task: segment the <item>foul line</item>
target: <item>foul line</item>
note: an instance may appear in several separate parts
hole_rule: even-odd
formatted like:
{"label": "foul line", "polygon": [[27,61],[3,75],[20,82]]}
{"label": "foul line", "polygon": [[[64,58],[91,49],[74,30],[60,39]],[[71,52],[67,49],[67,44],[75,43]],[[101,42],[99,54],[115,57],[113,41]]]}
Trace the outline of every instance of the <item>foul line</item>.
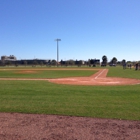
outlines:
{"label": "foul line", "polygon": [[99,73],[94,79],[96,79],[107,69],[105,69]]}

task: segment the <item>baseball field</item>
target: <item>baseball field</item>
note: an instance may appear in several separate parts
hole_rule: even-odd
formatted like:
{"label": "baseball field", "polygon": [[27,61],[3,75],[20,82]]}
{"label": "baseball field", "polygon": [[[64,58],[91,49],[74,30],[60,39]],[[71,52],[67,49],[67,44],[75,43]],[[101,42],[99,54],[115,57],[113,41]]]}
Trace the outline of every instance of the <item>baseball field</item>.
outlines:
{"label": "baseball field", "polygon": [[[14,121],[18,120],[17,115],[26,114],[34,115],[37,114],[59,116],[60,120],[64,117],[82,117],[86,118],[97,119],[118,120],[118,124],[120,123],[125,126],[123,123],[129,122],[130,123],[134,122],[135,130],[134,136],[128,134],[130,130],[126,131],[127,136],[123,134],[118,132],[113,132],[117,135],[113,136],[112,137],[111,133],[105,134],[109,138],[117,138],[118,135],[123,136],[119,138],[140,138],[140,134],[138,134],[140,131],[140,70],[136,71],[133,69],[127,69],[123,70],[122,67],[109,67],[103,68],[99,67],[95,68],[83,67],[79,68],[75,67],[57,67],[59,68],[53,67],[48,68],[44,67],[34,67],[36,68],[28,67],[0,67],[0,121],[2,125],[4,116],[12,115],[11,113],[17,117]],[[6,132],[9,134],[8,128],[3,124]],[[101,135],[97,135],[96,139],[97,138],[102,138],[102,131],[100,133]],[[14,116],[10,116],[7,120],[6,123]],[[1,132],[0,138],[4,137],[3,133]],[[75,138],[79,138],[81,137],[75,134]],[[61,134],[60,139],[65,137]],[[98,125],[103,127],[103,123]],[[51,138],[53,133],[49,133]],[[104,130],[108,126],[104,124],[105,125]],[[5,135],[5,138],[8,138],[8,135]],[[129,124],[127,126],[134,126]],[[86,131],[88,129],[85,125]],[[114,125],[117,124],[114,121]],[[15,135],[13,137],[17,138]],[[38,138],[42,138],[41,136]]]}

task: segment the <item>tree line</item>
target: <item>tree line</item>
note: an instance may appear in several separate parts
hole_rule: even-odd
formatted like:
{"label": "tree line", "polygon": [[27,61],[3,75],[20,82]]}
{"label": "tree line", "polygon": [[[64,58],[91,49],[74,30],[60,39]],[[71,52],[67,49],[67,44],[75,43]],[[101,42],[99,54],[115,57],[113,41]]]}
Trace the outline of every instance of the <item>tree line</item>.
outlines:
{"label": "tree line", "polygon": [[118,61],[116,57],[113,57],[109,62],[107,56],[105,55],[102,56],[102,60],[100,63],[100,59],[88,59],[87,61],[79,60],[72,60],[74,59],[66,60],[62,60],[57,63],[57,61],[55,59],[51,60],[41,60],[37,59],[29,60],[18,60],[14,61],[6,60],[4,61],[0,60],[0,66],[15,66],[17,67],[21,65],[26,67],[27,66],[29,65],[34,67],[38,65],[43,66],[50,66],[48,67],[53,66],[75,66],[75,65],[79,67],[83,66],[83,65],[91,67],[101,66],[105,66],[104,67],[108,65],[111,66],[121,65],[128,64],[135,65],[136,63],[137,62],[126,61],[124,58],[122,61]]}

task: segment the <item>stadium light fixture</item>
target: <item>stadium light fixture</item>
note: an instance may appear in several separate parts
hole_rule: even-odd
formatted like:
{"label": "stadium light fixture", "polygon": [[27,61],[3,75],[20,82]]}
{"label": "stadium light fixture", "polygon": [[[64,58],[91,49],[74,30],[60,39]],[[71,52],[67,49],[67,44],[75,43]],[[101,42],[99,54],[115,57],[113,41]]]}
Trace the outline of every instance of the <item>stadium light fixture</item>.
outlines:
{"label": "stadium light fixture", "polygon": [[57,40],[57,66],[58,68],[59,58],[59,49],[58,42],[62,40],[60,39],[55,39],[56,42]]}

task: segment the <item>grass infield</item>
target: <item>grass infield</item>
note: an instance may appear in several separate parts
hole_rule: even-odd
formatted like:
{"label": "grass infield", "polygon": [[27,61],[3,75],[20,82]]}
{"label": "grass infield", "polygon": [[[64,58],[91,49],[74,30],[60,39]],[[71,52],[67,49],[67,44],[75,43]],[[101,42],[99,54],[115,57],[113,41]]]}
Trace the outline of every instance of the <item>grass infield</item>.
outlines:
{"label": "grass infield", "polygon": [[[65,115],[78,116],[92,117],[97,118],[110,118],[117,119],[136,120],[140,120],[140,85],[124,86],[83,86],[61,85],[55,84],[44,81],[4,81],[0,80],[0,112],[13,112],[28,113],[51,114]],[[34,75],[28,73],[23,76],[22,73],[17,73],[9,68],[8,72],[1,69],[0,72],[0,77],[16,77],[18,74],[18,77],[30,76],[33,78],[40,78],[44,77],[45,76],[51,78],[63,77],[80,76],[88,76],[92,75],[96,71],[86,70],[82,70],[82,68],[78,70],[50,70],[46,72],[42,71],[42,77],[41,77],[41,73],[34,73]],[[122,67],[109,68],[108,76],[121,77],[135,78],[140,79],[140,71],[135,71],[134,69],[128,70],[130,69],[123,70]],[[26,68],[27,71],[30,68]]]}

